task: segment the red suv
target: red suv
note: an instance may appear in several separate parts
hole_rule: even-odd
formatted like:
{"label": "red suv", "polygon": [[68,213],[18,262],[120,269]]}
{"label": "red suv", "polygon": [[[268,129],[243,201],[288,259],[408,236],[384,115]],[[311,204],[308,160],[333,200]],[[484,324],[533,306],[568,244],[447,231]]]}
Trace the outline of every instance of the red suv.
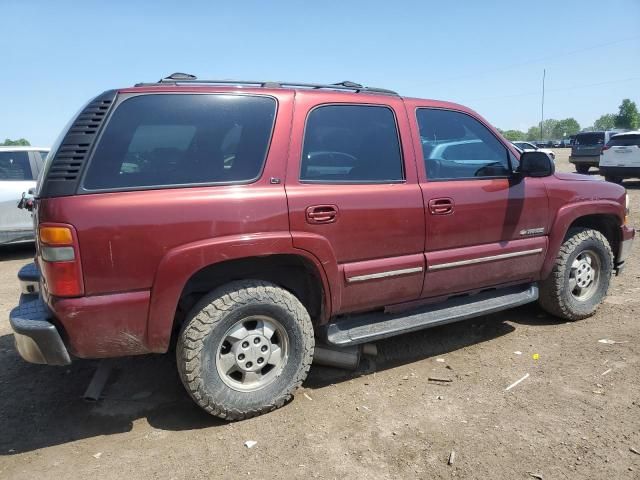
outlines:
{"label": "red suv", "polygon": [[315,352],[340,352],[340,348],[501,310],[537,300],[545,310],[563,319],[576,320],[592,315],[607,292],[612,272],[620,271],[635,233],[628,225],[625,189],[580,175],[555,173],[552,161],[542,152],[520,153],[478,114],[458,104],[402,97],[393,92],[347,82],[331,85],[210,81],[176,73],[159,82],[104,92],[81,110],[54,145],[39,183],[34,210],[38,234],[36,262],[19,272],[24,295],[10,316],[19,353],[29,362],[65,365],[74,357],[97,358],[166,352],[176,343],[177,365],[184,385],[197,404],[212,414],[234,421],[272,410],[286,402],[306,376]]}

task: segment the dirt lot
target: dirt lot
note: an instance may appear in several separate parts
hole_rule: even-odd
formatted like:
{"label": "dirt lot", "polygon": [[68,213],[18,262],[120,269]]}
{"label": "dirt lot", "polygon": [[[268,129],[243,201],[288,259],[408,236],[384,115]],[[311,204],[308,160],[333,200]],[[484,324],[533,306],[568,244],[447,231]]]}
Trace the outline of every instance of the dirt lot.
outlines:
{"label": "dirt lot", "polygon": [[[583,478],[640,479],[640,456],[629,449],[640,450],[640,268],[638,264],[638,241],[623,276],[613,279],[609,297],[594,317],[578,323],[561,323],[530,306],[378,343],[378,356],[353,373],[316,366],[293,401],[275,413],[230,425],[209,417],[193,405],[181,386],[170,355],[117,360],[103,400],[89,404],[80,399],[98,363],[78,361],[66,369],[25,364],[14,350],[7,317],[19,294],[15,273],[33,254],[29,248],[0,249],[0,478],[14,479],[49,478],[445,478],[530,479],[529,471],[546,479]],[[640,226],[640,183],[629,183],[633,223]],[[571,172],[566,150],[559,150],[558,169]],[[427,381],[427,376],[451,377],[451,384],[437,385]],[[529,372],[530,376],[507,393],[504,388]],[[606,338],[626,343],[607,345],[597,341]],[[253,439],[258,444],[249,450],[242,444]],[[446,464],[451,450],[456,451],[453,465]]]}

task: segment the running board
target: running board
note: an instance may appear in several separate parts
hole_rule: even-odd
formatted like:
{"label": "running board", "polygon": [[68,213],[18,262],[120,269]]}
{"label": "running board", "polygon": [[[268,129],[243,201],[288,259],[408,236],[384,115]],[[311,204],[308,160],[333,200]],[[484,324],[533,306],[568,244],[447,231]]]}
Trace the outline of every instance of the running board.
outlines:
{"label": "running board", "polygon": [[446,324],[504,310],[538,300],[538,288],[536,284],[524,286],[512,287],[484,292],[478,294],[451,298],[444,302],[425,306],[416,311],[392,314],[381,312],[376,312],[354,316],[334,323],[328,324],[326,328],[327,342],[332,345],[341,346],[370,342],[400,334]]}

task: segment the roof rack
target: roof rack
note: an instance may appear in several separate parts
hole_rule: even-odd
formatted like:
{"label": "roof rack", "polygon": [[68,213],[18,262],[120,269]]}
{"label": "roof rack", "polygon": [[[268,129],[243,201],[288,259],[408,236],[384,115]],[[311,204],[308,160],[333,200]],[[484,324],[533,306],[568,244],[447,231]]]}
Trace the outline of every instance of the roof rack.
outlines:
{"label": "roof rack", "polygon": [[194,75],[178,72],[161,79],[157,82],[145,83],[139,83],[135,85],[136,87],[147,86],[154,86],[164,84],[171,84],[175,85],[182,84],[229,85],[240,86],[247,86],[267,88],[285,88],[290,87],[295,88],[318,89],[326,89],[342,91],[349,91],[357,93],[372,93],[392,95],[399,95],[394,91],[382,88],[368,87],[364,86],[355,82],[347,81],[331,84],[319,84],[281,81],[251,81],[229,80],[207,80],[199,79]]}

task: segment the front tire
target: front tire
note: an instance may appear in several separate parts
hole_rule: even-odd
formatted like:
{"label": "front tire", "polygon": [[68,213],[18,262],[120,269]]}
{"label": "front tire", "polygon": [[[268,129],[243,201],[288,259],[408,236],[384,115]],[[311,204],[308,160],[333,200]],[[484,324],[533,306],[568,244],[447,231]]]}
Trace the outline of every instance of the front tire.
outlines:
{"label": "front tire", "polygon": [[313,327],[307,311],[297,298],[289,292],[268,282],[250,280],[233,282],[215,290],[198,302],[187,317],[178,339],[176,354],[179,374],[188,393],[199,406],[212,415],[229,420],[241,420],[271,411],[282,406],[305,379],[311,365],[314,349]]}
{"label": "front tire", "polygon": [[561,247],[551,274],[540,283],[540,292],[539,303],[542,308],[551,314],[560,318],[573,321],[583,319],[593,315],[604,298],[608,289],[613,268],[613,255],[608,241],[601,233],[595,230],[586,228],[577,228],[570,230],[565,241]]}

